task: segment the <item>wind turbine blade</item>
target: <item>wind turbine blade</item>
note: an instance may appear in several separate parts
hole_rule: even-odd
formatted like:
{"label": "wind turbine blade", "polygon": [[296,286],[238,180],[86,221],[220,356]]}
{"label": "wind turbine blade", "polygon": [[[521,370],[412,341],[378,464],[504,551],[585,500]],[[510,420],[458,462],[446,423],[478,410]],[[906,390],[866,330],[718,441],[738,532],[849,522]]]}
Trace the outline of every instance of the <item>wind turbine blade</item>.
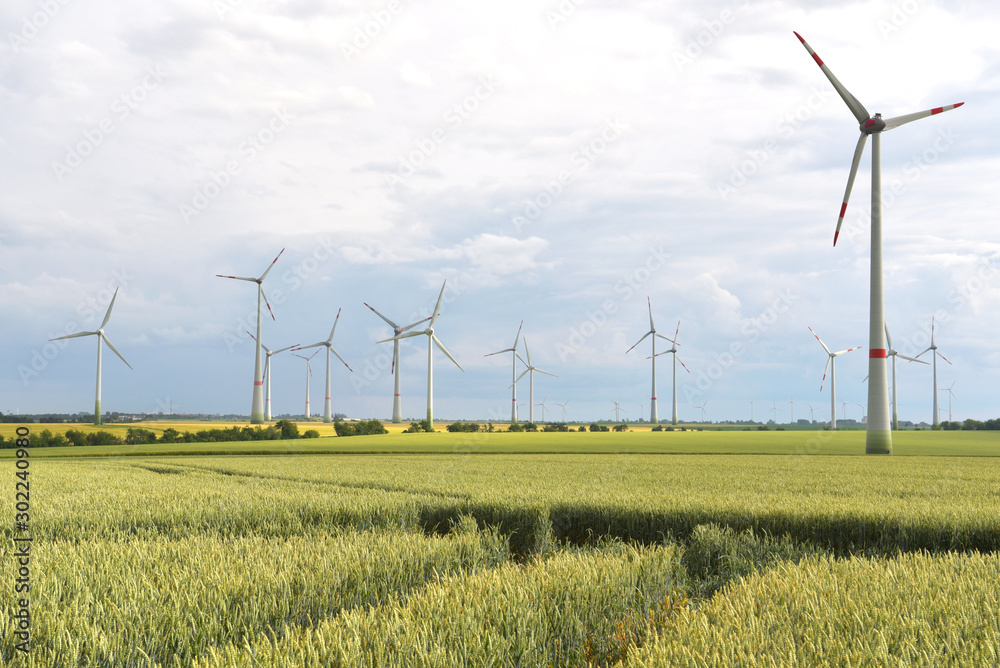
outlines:
{"label": "wind turbine blade", "polygon": [[530,367],[530,365],[526,362],[524,360],[515,350],[515,353],[514,353],[518,360],[520,360],[526,367]]}
{"label": "wind turbine blade", "polygon": [[885,126],[883,131],[887,131],[916,120],[941,113],[961,106],[965,103],[963,102],[953,104],[891,118],[884,120]]}
{"label": "wind turbine blade", "polygon": [[131,366],[114,346],[106,336],[100,335],[109,348],[131,369],[133,368]]}
{"label": "wind turbine blade", "polygon": [[263,297],[265,303],[271,316],[272,316],[272,320],[275,320],[275,317],[268,301],[266,295],[263,290],[262,285],[258,284],[258,288],[262,297]]}
{"label": "wind turbine blade", "polygon": [[645,334],[631,347],[626,351],[626,354],[636,347],[637,346],[646,338],[651,334],[655,333],[651,331]]}
{"label": "wind turbine blade", "polygon": [[859,346],[847,349],[834,353],[831,354],[834,356],[838,356],[861,348],[863,346]]}
{"label": "wind turbine blade", "polygon": [[366,303],[363,304],[388,324],[395,329],[398,326],[390,320],[371,306]]}
{"label": "wind turbine blade", "polygon": [[497,354],[501,354],[507,352],[514,352],[516,351],[512,348],[508,348],[503,350],[492,353],[490,353],[483,356],[492,356]]}
{"label": "wind turbine blade", "polygon": [[836,246],[842,224],[846,214],[846,210],[847,206],[867,139],[867,135],[862,133],[858,141],[854,155],[847,185],[838,219],[833,245]]}
{"label": "wind turbine blade", "polygon": [[887,324],[884,323],[884,330],[886,335],[886,339],[887,347],[890,350],[894,349],[893,348]]}
{"label": "wind turbine blade", "polygon": [[430,327],[432,327],[437,318],[439,314],[440,305],[442,300],[444,291],[446,286],[446,280],[442,283],[442,287],[432,315],[430,318]]}
{"label": "wind turbine blade", "polygon": [[655,336],[670,342],[675,345],[678,345],[675,341],[657,332],[654,333]]}
{"label": "wind turbine blade", "polygon": [[[530,367],[529,369],[526,369],[515,379],[514,384],[515,384],[526,374],[530,371]],[[507,388],[509,389],[514,386],[513,385],[512,383],[512,385]]]}
{"label": "wind turbine blade", "polygon": [[271,270],[278,259],[285,249],[283,248],[278,254],[269,266],[261,276],[258,280],[262,282],[266,277]]}
{"label": "wind turbine blade", "polygon": [[675,358],[682,366],[688,373],[692,373],[690,371],[679,357],[678,357],[675,352]]}
{"label": "wind turbine blade", "polygon": [[427,332],[422,331],[418,332],[410,332],[379,341],[376,343],[382,343],[391,341],[400,340],[417,336],[423,335]]}
{"label": "wind turbine blade", "polygon": [[653,322],[653,318],[651,310],[651,302],[649,296],[647,296],[648,310],[649,308],[650,329],[651,331],[655,331],[655,326]]}
{"label": "wind turbine blade", "polygon": [[400,328],[400,333],[407,331],[412,328],[418,325],[428,321],[432,318],[428,317],[417,321],[411,324],[404,327]]}
{"label": "wind turbine blade", "polygon": [[825,379],[830,365],[832,360],[832,356],[828,356],[827,362],[824,369],[823,376],[821,383],[820,392],[822,392],[823,387],[825,383]]}
{"label": "wind turbine blade", "polygon": [[679,320],[677,326],[675,330],[675,335],[673,339],[671,340],[674,345],[678,345],[676,342],[677,337],[678,339],[680,321]]}
{"label": "wind turbine blade", "polygon": [[337,316],[335,317],[335,321],[330,333],[329,337],[327,340],[328,342],[332,342],[341,311],[340,307],[338,310]]}
{"label": "wind turbine blade", "polygon": [[76,333],[54,338],[48,341],[53,341],[74,338],[98,334],[98,332],[91,332],[82,332]]}
{"label": "wind turbine blade", "polygon": [[516,350],[520,335],[523,325],[523,320],[522,320],[519,326],[515,340],[512,350],[516,351]]}
{"label": "wind turbine blade", "polygon": [[832,354],[827,346],[822,341],[811,327],[807,327],[814,335],[817,340],[828,354]]}
{"label": "wind turbine blade", "polygon": [[529,351],[525,338],[524,345],[525,351],[527,359],[527,366],[531,367],[532,366],[531,361],[530,351]]}
{"label": "wind turbine blade", "polygon": [[107,324],[110,318],[111,313],[118,293],[119,288],[116,288],[115,292],[109,306],[103,321],[99,329],[103,329]]}
{"label": "wind turbine blade", "polygon": [[540,373],[554,377],[558,377],[557,375],[534,367],[534,371]]}
{"label": "wind turbine blade", "polygon": [[289,350],[295,348],[300,344],[295,344],[291,346],[290,346],[277,350],[272,353],[272,355]]}
{"label": "wind turbine blade", "polygon": [[432,334],[431,337],[433,341],[437,346],[458,368],[464,372],[464,369],[450,353],[444,346],[436,336]]}
{"label": "wind turbine blade", "polygon": [[896,356],[899,358],[907,360],[907,361],[921,363],[926,365],[929,364],[928,362],[896,353]]}
{"label": "wind turbine blade", "polygon": [[936,354],[939,356],[950,365],[952,365],[952,363],[942,354],[939,351],[935,350]]}
{"label": "wind turbine blade", "polygon": [[[252,340],[253,339],[256,343],[256,338],[249,330],[245,330]],[[262,343],[260,344],[263,349],[270,354],[274,354]]]}
{"label": "wind turbine blade", "polygon": [[872,116],[865,108],[839,81],[833,74],[816,53],[802,37],[795,31],[796,36],[813,58],[841,97],[847,105],[859,123],[862,123]]}
{"label": "wind turbine blade", "polygon": [[249,277],[241,277],[229,275],[217,275],[215,276],[226,278],[251,282],[257,283],[257,279]]}
{"label": "wind turbine blade", "polygon": [[326,341],[322,341],[316,343],[304,346],[300,346],[294,349],[297,350],[303,350],[320,346],[324,346],[328,343]]}
{"label": "wind turbine blade", "polygon": [[333,353],[348,369],[350,371],[353,373],[353,370],[339,354],[336,350],[332,348],[332,346],[331,345],[330,349]]}

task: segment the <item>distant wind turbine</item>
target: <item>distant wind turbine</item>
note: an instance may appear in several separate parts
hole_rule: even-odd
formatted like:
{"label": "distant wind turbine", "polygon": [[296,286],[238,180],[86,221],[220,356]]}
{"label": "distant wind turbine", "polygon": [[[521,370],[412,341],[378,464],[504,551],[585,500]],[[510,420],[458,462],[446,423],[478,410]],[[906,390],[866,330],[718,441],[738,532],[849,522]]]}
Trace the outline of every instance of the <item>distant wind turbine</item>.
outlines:
{"label": "distant wind turbine", "polygon": [[539,403],[538,406],[541,406],[542,410],[542,416],[541,420],[544,424],[546,421],[545,416],[545,412],[547,407],[546,403],[547,397],[545,397],[542,402]]}
{"label": "distant wind turbine", "polygon": [[333,347],[332,342],[341,311],[341,309],[339,309],[328,339],[312,344],[295,348],[295,350],[302,350],[321,346],[326,348],[326,380],[325,393],[324,416],[323,420],[327,423],[332,422],[331,376],[330,363],[330,356],[331,352],[340,360],[349,371],[353,373],[352,369]]}
{"label": "distant wind turbine", "polygon": [[512,347],[484,355],[485,356],[491,356],[508,352],[512,352],[512,401],[511,424],[517,424],[517,418],[516,377],[517,347],[521,330],[523,326],[523,319],[520,324]]}
{"label": "distant wind turbine", "polygon": [[[393,352],[391,372],[394,376],[394,393],[392,417],[392,423],[402,423],[401,400],[401,384],[399,367],[400,353],[400,342],[398,338],[394,338],[393,341]],[[393,322],[368,304],[364,303],[370,310],[393,328],[393,336],[397,337],[401,334],[424,322],[430,320],[430,317],[419,320],[409,325],[402,327]]]}
{"label": "distant wind turbine", "polygon": [[565,423],[566,419],[566,407],[570,402],[568,399],[566,402],[562,403],[556,403],[556,405],[561,407],[562,409],[562,422]]}
{"label": "distant wind turbine", "polygon": [[556,377],[556,375],[538,368],[533,365],[527,343],[525,338],[524,344],[527,362],[518,355],[518,357],[527,368],[515,379],[512,388],[525,374],[529,374],[529,422],[533,423],[533,409],[534,405],[533,398],[533,375],[536,371],[543,374]]}
{"label": "distant wind turbine", "polygon": [[427,388],[427,422],[433,430],[433,346],[436,345],[457,367],[464,372],[463,368],[444,346],[435,334],[434,325],[440,313],[440,308],[447,281],[444,281],[435,306],[426,329],[418,331],[405,332],[379,342],[393,341],[425,334],[428,338],[428,365]]}
{"label": "distant wind turbine", "polygon": [[666,339],[671,341],[672,345],[671,349],[655,355],[653,357],[665,354],[673,354],[672,404],[672,424],[678,424],[677,401],[677,375],[676,370],[678,361],[688,374],[690,371],[677,355],[677,340],[679,332],[679,326],[680,320],[675,331],[674,340]]}
{"label": "distant wind turbine", "polygon": [[831,352],[811,327],[807,328],[812,332],[823,348],[828,356],[827,363],[824,369],[823,379],[821,382],[820,393],[824,384],[828,369],[830,370],[831,384],[831,429],[835,431],[837,427],[835,410],[836,400],[835,361],[836,357],[843,354],[859,349],[860,346],[836,352],[836,353]]}
{"label": "distant wind turbine", "polygon": [[918,358],[930,351],[932,352],[933,372],[933,426],[939,426],[938,391],[937,384],[936,361],[938,356],[950,365],[952,363],[940,353],[935,344],[934,333],[935,325],[933,315],[932,318],[931,345],[915,357]]}
{"label": "distant wind turbine", "polygon": [[706,423],[707,413],[705,407],[707,403],[707,401],[701,405],[697,407],[701,412],[702,414],[701,419],[702,423]]}
{"label": "distant wind turbine", "polygon": [[[674,344],[674,341],[656,332],[651,309],[651,301],[647,295],[647,301],[649,312],[650,330],[646,333],[631,347],[626,351],[626,355],[648,337],[651,337],[652,350],[651,357],[646,359],[651,359],[652,375],[652,383],[650,413],[650,422],[654,424],[659,424],[657,405],[656,376],[656,345],[655,341],[657,337],[661,338]],[[675,407],[674,411],[676,424],[676,398],[674,402]]]}
{"label": "distant wind turbine", "polygon": [[898,430],[898,410],[897,403],[898,391],[896,369],[896,358],[899,357],[912,362],[917,362],[923,364],[928,364],[922,360],[903,355],[893,348],[890,334],[886,325],[885,331],[887,344],[887,355],[892,358],[892,426],[893,430]]}
{"label": "distant wind turbine", "polygon": [[95,331],[80,332],[50,339],[52,341],[95,335],[97,339],[97,361],[95,407],[95,425],[103,425],[101,407],[102,359],[102,343],[106,343],[109,348],[131,369],[130,365],[113,345],[104,333],[104,328],[108,323],[118,292],[117,287],[108,308],[108,309],[100,327]]}
{"label": "distant wind turbine", "polygon": [[948,392],[949,396],[949,422],[951,422],[953,418],[952,415],[952,400],[955,395],[953,389],[955,382],[950,386],[941,390],[941,392]]}
{"label": "distant wind turbine", "polygon": [[[274,355],[294,348],[300,344],[296,344],[274,351],[272,351],[261,342],[261,346],[266,353],[263,374],[265,378],[265,420],[270,422],[272,418],[271,409],[271,378],[269,373],[270,359]],[[254,335],[247,331],[248,335],[256,341]]]}
{"label": "distant wind turbine", "polygon": [[616,401],[612,400],[616,407],[614,409],[616,417],[616,422],[620,422],[620,413],[623,412],[627,414],[627,410],[622,407],[620,401]]}
{"label": "distant wind turbine", "polygon": [[265,422],[264,411],[263,381],[261,335],[261,299],[266,305],[274,321],[274,315],[267,300],[262,288],[262,283],[285,249],[282,249],[265,271],[259,278],[233,276],[229,275],[215,275],[220,277],[257,283],[256,351],[254,375],[254,382],[250,420],[252,424],[261,424]]}
{"label": "distant wind turbine", "polygon": [[306,381],[305,408],[304,415],[306,419],[310,419],[310,378],[312,374],[310,364],[311,360],[320,351],[316,350],[311,356],[307,357],[293,353],[293,355],[306,361]]}
{"label": "distant wind turbine", "polygon": [[840,82],[803,38],[796,32],[797,37],[849,108],[859,124],[861,134],[856,147],[833,242],[835,246],[846,212],[847,205],[868,135],[872,137],[871,198],[870,318],[869,323],[869,373],[868,404],[870,408],[866,431],[866,454],[891,454],[892,450],[886,366],[886,341],[884,337],[884,306],[882,238],[881,155],[880,143],[881,133],[920,119],[962,106],[962,102],[886,119],[877,113],[873,116]]}

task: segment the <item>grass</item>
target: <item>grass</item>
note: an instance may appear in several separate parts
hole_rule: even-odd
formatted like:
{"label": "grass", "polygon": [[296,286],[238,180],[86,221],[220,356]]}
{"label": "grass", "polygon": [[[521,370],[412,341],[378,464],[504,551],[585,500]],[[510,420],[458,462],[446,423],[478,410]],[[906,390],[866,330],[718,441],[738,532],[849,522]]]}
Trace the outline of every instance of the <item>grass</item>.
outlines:
{"label": "grass", "polygon": [[[393,454],[412,453],[599,454],[778,454],[864,455],[866,434],[862,431],[686,431],[662,432],[640,431],[597,433],[581,432],[451,434],[446,432],[412,434],[390,433],[385,435],[345,438],[332,437],[333,426],[324,426],[329,435],[316,439],[277,441],[189,444],[155,444],[136,446],[96,446],[34,449],[31,456],[43,457],[137,455],[238,454]],[[893,452],[899,456],[947,455],[952,456],[1000,456],[1000,431],[900,431],[893,434]],[[47,428],[60,431],[77,426],[39,424],[28,427],[34,432]],[[140,423],[143,427],[161,431],[174,423]],[[12,450],[0,450],[0,458],[13,456]],[[315,428],[315,423],[302,423],[299,429]],[[192,423],[191,432],[207,423]],[[128,426],[114,425],[123,435]]]}

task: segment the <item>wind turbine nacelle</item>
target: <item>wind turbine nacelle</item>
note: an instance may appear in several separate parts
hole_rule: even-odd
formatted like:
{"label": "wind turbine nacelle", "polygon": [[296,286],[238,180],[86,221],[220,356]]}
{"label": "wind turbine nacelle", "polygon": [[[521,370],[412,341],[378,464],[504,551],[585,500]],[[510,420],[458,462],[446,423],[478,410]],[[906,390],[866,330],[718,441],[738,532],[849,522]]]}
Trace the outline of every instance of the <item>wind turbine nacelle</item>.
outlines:
{"label": "wind turbine nacelle", "polygon": [[880,113],[876,113],[874,117],[868,119],[860,125],[860,129],[863,134],[869,135],[881,132],[885,129],[886,125],[885,121],[882,118]]}

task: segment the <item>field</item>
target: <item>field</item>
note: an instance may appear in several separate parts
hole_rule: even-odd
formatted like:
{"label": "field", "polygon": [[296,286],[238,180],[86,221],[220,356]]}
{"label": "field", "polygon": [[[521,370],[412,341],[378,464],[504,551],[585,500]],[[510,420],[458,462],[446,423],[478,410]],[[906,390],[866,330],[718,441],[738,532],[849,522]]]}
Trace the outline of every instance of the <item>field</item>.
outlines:
{"label": "field", "polygon": [[[475,666],[996,665],[1000,658],[1000,457],[1000,438],[990,433],[905,432],[898,435],[894,457],[863,457],[863,433],[699,432],[605,434],[426,434],[316,439],[333,453],[288,454],[300,441],[272,443],[270,453],[222,456],[192,454],[155,456],[130,447],[128,456],[79,456],[93,448],[31,451],[31,652],[15,650],[13,523],[4,522],[0,563],[5,613],[0,620],[0,663],[13,666]],[[14,461],[0,461],[13,515]]]}

